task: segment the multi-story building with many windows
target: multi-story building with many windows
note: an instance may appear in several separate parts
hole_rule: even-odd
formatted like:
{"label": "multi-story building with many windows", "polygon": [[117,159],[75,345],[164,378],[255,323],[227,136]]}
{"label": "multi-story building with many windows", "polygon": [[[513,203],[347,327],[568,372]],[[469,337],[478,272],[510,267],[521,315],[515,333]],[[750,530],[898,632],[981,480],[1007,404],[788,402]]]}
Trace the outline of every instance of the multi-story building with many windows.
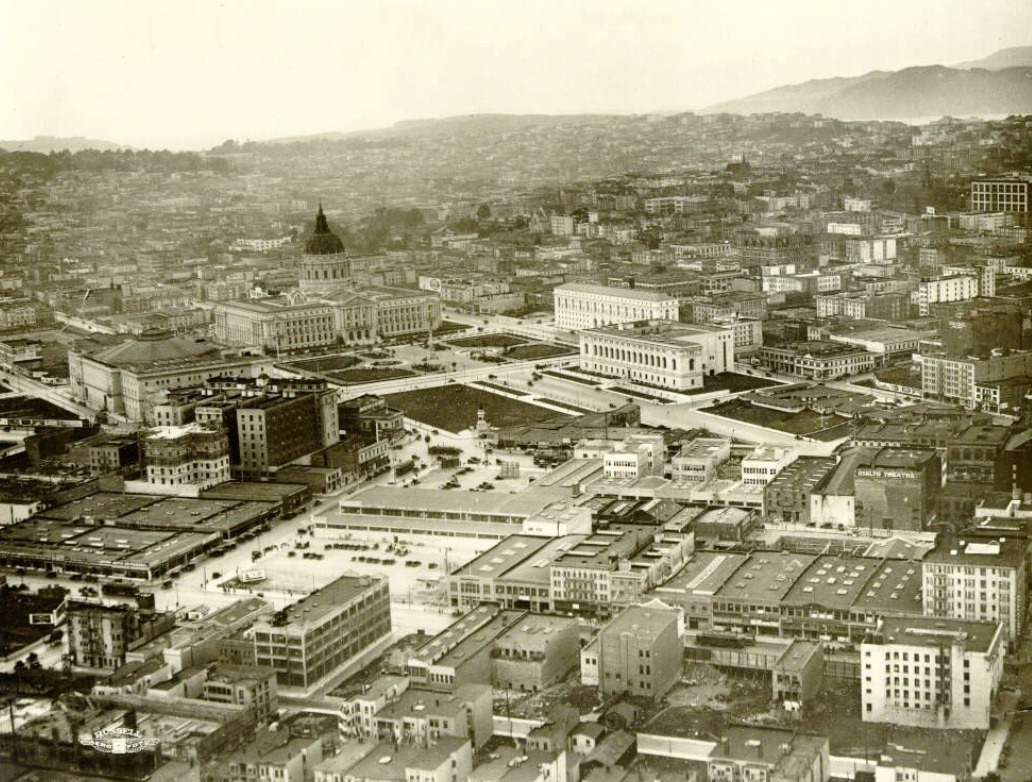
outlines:
{"label": "multi-story building with many windows", "polygon": [[971,191],[970,210],[977,212],[999,212],[1028,213],[1030,209],[1030,187],[1032,187],[1032,180],[1025,178],[991,178],[971,181]]}
{"label": "multi-story building with many windows", "polygon": [[1028,541],[1018,538],[987,538],[970,535],[943,539],[922,561],[923,585],[923,613],[928,616],[1003,623],[1005,641],[1019,638],[1024,622],[1027,603],[1026,584]]}
{"label": "multi-story building with many windows", "polygon": [[154,487],[189,488],[195,493],[230,480],[230,453],[228,436],[225,431],[194,423],[179,427],[159,427],[148,432],[144,444],[144,455],[147,483]]}
{"label": "multi-story building with many windows", "polygon": [[872,371],[875,366],[876,356],[863,349],[840,343],[828,341],[811,341],[778,346],[765,346],[759,351],[758,358],[762,365],[776,372],[812,380],[827,380]]}
{"label": "multi-story building with many windows", "polygon": [[602,285],[582,283],[569,283],[554,288],[555,323],[558,328],[572,330],[596,328],[616,324],[659,319],[678,321],[678,299],[666,293],[650,290],[640,290],[633,288],[614,288]]}
{"label": "multi-story building with many windows", "polygon": [[704,376],[732,371],[735,359],[734,335],[731,328],[705,325],[683,324],[670,321],[650,321],[646,323],[625,324],[586,330],[579,333],[581,367],[588,371],[677,390],[701,389]]}
{"label": "multi-story building with many windows", "polygon": [[983,358],[940,353],[917,355],[914,359],[920,364],[922,389],[925,396],[955,402],[971,409],[981,408],[991,412],[1001,412],[996,408],[1001,402],[1000,385],[1013,380],[1019,381],[1032,377],[1032,352],[1022,351],[1001,351],[996,354]]}
{"label": "multi-story building with many windows", "polygon": [[926,618],[886,618],[872,637],[861,644],[861,687],[862,717],[864,721],[933,728],[987,730],[990,725],[990,711],[999,688],[1006,645],[1002,626],[998,623]]}
{"label": "multi-story building with many windows", "polygon": [[391,633],[391,618],[389,586],[387,577],[377,578],[343,576],[281,611],[257,621],[252,630],[257,665],[275,670],[278,684],[287,687],[308,688]]}
{"label": "multi-story building with many windows", "polygon": [[680,611],[666,607],[636,605],[627,608],[600,631],[595,641],[582,651],[581,659],[587,663],[582,667],[597,674],[597,683],[604,695],[628,694],[652,700],[660,698],[679,680],[684,652],[679,625],[682,621]]}

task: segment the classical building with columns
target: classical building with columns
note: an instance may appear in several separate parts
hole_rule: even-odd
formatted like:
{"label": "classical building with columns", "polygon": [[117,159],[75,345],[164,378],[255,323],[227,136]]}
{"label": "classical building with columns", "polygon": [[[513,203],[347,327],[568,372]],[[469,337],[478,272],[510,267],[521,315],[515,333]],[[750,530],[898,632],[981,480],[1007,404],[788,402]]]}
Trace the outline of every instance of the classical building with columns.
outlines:
{"label": "classical building with columns", "polygon": [[730,371],[734,368],[734,335],[733,328],[653,320],[645,322],[623,324],[586,330],[579,333],[581,368],[589,372],[618,377],[675,390],[689,390],[702,388],[704,376]]}
{"label": "classical building with columns", "polygon": [[658,319],[677,321],[679,317],[679,305],[677,297],[659,291],[630,288],[615,288],[597,284],[569,283],[554,288],[555,322],[558,328],[572,330],[596,328],[615,324]]}
{"label": "classical building with columns", "polygon": [[320,205],[314,234],[306,241],[301,266],[299,287],[281,296],[217,304],[214,311],[215,333],[218,340],[227,345],[254,347],[277,353],[333,345],[368,345],[378,341],[429,332],[441,324],[440,295],[427,291],[381,286],[357,286],[353,274],[356,270],[361,276],[371,258],[349,258],[339,238],[331,231]]}

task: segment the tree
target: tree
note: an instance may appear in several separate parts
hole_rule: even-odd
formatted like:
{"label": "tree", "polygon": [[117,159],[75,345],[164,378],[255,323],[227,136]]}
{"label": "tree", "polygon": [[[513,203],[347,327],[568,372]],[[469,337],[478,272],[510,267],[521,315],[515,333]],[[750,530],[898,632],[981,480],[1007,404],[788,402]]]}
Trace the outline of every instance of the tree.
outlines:
{"label": "tree", "polygon": [[479,206],[476,213],[478,220],[485,220],[490,219],[492,213],[490,207],[485,203]]}

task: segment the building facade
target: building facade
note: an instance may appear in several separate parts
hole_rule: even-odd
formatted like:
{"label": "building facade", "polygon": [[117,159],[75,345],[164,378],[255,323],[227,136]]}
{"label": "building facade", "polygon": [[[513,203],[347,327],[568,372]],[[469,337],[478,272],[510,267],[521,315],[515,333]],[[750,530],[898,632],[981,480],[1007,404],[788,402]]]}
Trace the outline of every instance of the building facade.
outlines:
{"label": "building facade", "polygon": [[921,618],[883,620],[877,633],[861,644],[862,688],[862,717],[864,721],[929,728],[985,730],[989,728],[992,705],[997,695],[1002,674],[1005,645],[1002,624]]}
{"label": "building facade", "polygon": [[733,371],[735,357],[733,329],[714,326],[683,324],[670,321],[651,321],[584,330],[579,333],[581,368],[590,372],[624,378],[677,391],[702,388],[704,376]]}
{"label": "building facade", "polygon": [[601,285],[581,283],[570,283],[554,288],[555,326],[567,330],[591,329],[616,324],[658,319],[678,321],[678,299],[668,294],[656,291],[609,287]]}

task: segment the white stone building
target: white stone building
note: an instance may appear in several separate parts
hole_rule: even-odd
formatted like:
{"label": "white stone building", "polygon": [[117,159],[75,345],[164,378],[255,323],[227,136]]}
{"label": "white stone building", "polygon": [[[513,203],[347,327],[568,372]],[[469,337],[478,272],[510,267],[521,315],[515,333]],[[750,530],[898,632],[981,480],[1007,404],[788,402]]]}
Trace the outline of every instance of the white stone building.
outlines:
{"label": "white stone building", "polygon": [[583,283],[568,283],[554,288],[555,325],[560,329],[573,330],[595,328],[614,324],[661,319],[675,321],[679,320],[679,306],[677,297],[663,292],[630,288],[614,288],[602,285]]}
{"label": "white stone building", "polygon": [[872,638],[861,645],[861,684],[862,720],[870,722],[885,722],[897,725],[945,729],[987,730],[990,725],[990,713],[1002,677],[1005,646],[1003,626],[995,623],[910,617],[906,618],[885,618]]}
{"label": "white stone building", "polygon": [[733,370],[735,358],[734,332],[732,328],[709,325],[683,324],[670,321],[652,321],[639,324],[629,324],[585,330],[579,334],[581,368],[589,372],[624,378],[677,391],[702,388],[703,377]]}

